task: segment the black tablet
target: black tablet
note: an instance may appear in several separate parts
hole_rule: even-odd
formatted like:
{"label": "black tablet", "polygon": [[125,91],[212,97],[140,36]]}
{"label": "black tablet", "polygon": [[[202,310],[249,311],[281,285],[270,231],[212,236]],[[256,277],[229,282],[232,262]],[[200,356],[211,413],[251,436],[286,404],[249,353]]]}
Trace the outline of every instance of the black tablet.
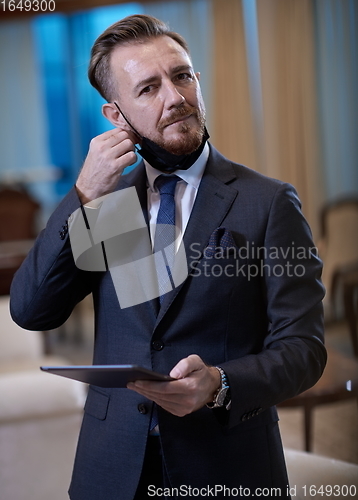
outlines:
{"label": "black tablet", "polygon": [[44,371],[93,385],[106,388],[125,388],[128,382],[139,380],[168,381],[175,380],[169,376],[157,373],[139,366],[133,365],[79,365],[77,366],[41,366],[40,369]]}

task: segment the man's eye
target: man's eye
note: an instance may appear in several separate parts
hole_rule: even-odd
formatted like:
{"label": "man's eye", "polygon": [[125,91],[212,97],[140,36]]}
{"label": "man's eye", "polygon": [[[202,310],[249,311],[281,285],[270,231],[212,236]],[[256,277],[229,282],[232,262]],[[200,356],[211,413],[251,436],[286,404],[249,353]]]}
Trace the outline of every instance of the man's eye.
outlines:
{"label": "man's eye", "polygon": [[152,89],[152,86],[148,86],[144,87],[141,91],[140,94],[145,94],[149,93]]}
{"label": "man's eye", "polygon": [[176,76],[176,78],[179,80],[190,80],[192,79],[192,75],[189,73],[181,73]]}

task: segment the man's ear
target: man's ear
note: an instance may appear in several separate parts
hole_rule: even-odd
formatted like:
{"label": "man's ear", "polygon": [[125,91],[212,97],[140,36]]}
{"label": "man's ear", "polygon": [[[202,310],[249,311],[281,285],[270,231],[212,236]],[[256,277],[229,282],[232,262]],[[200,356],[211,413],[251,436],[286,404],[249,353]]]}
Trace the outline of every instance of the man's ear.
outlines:
{"label": "man's ear", "polygon": [[195,75],[198,81],[200,81],[200,72],[196,72]]}
{"label": "man's ear", "polygon": [[121,129],[126,130],[128,129],[128,125],[127,123],[118,109],[114,103],[107,103],[102,106],[102,113],[104,117],[110,121],[110,123],[116,127],[123,128]]}

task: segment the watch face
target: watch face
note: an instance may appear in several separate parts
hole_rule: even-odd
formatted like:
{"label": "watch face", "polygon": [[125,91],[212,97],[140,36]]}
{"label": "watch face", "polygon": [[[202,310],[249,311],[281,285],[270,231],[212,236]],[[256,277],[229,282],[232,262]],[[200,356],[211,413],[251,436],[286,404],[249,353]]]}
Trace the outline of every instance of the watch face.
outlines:
{"label": "watch face", "polygon": [[226,396],[228,390],[227,386],[226,388],[223,388],[219,393],[217,397],[217,402],[218,406],[223,406]]}

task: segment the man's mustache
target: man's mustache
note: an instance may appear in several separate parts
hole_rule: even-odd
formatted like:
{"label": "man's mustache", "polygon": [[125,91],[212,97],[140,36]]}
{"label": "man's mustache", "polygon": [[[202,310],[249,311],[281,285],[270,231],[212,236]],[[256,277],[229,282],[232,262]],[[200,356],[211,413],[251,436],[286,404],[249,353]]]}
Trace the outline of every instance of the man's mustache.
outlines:
{"label": "man's mustache", "polygon": [[198,116],[198,110],[194,107],[187,104],[184,104],[174,110],[170,116],[164,119],[159,122],[158,127],[159,132],[163,132],[164,128],[174,123],[184,117],[186,117],[190,115]]}

